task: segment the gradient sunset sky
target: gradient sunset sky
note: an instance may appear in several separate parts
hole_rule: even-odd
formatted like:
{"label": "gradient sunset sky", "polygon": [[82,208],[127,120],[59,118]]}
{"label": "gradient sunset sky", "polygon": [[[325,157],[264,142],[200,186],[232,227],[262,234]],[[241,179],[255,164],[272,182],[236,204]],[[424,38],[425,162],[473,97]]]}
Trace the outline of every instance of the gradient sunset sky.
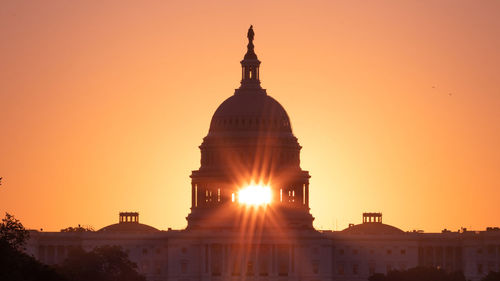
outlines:
{"label": "gradient sunset sky", "polygon": [[311,173],[310,201],[316,227],[322,229],[344,229],[350,223],[360,223],[363,211],[383,211],[384,222],[406,230],[439,231],[444,228],[455,230],[461,227],[479,229],[500,224],[500,0],[472,1],[453,0],[335,1],[17,1],[7,0],[0,3],[0,175],[3,179],[0,189],[0,213],[11,212],[29,228],[55,230],[79,224],[98,228],[118,222],[118,211],[139,211],[141,222],[161,229],[185,227],[190,205],[190,173],[199,167],[200,153],[198,147],[207,133],[211,117],[218,105],[232,94],[239,85],[241,71],[239,62],[246,51],[246,33],[250,24],[254,24],[256,52],[262,62],[260,70],[262,86],[285,107],[291,119],[293,130],[302,147],[301,167]]}

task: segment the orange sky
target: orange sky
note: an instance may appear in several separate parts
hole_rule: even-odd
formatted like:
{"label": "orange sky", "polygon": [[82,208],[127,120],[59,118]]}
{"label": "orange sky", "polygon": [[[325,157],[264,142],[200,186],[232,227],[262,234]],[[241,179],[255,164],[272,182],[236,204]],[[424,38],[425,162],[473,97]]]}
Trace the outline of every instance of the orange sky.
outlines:
{"label": "orange sky", "polygon": [[118,211],[140,211],[140,221],[162,229],[185,227],[190,205],[190,171],[198,168],[200,155],[198,148],[207,132],[211,116],[219,104],[239,86],[241,60],[245,51],[247,27],[254,24],[256,51],[261,61],[262,86],[288,110],[296,137],[302,146],[302,168],[311,172],[311,212],[316,217],[315,226],[322,229],[342,229],[349,223],[360,223],[362,211],[382,211],[385,222],[407,230],[439,231],[444,228],[455,230],[462,226],[477,229],[500,225],[500,51],[500,2],[496,0],[474,1],[400,1],[293,1],[55,1],[2,1],[0,11],[0,176],[4,177],[0,190],[0,212],[13,212],[27,227],[54,230],[79,224],[101,227],[118,221]]}

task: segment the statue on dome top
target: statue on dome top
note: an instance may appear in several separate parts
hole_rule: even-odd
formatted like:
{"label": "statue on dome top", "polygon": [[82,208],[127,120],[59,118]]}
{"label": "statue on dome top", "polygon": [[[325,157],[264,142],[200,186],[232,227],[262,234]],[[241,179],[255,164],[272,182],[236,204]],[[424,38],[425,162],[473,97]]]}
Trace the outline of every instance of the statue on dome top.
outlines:
{"label": "statue on dome top", "polygon": [[248,31],[247,36],[249,40],[250,43],[252,43],[254,39],[254,36],[253,25],[251,25]]}

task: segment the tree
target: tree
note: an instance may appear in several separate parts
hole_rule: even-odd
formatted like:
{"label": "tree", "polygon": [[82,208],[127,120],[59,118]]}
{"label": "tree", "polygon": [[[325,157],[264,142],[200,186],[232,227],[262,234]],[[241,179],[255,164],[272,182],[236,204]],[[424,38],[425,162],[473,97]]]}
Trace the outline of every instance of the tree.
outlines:
{"label": "tree", "polygon": [[[29,237],[29,233],[25,229],[21,222],[7,212],[5,217],[0,224],[0,280],[5,281],[110,281],[118,280],[125,281],[143,281],[147,280],[136,271],[136,265],[128,259],[127,254],[122,251],[120,247],[116,246],[104,246],[96,248],[92,251],[86,252],[81,249],[76,249],[69,253],[69,257],[62,265],[55,268],[41,263],[33,257],[23,252],[25,243]],[[83,228],[79,226],[78,228],[69,228],[73,231],[89,231],[89,228]]]}
{"label": "tree", "polygon": [[146,279],[136,271],[137,265],[130,261],[126,253],[122,251],[120,247],[116,246],[100,246],[89,252],[86,252],[82,249],[75,249],[69,253],[68,257],[59,268],[59,272],[67,279],[73,281],[86,281],[90,280],[97,281],[119,280],[124,281],[145,281]]}
{"label": "tree", "polygon": [[41,263],[34,258],[9,245],[9,244],[2,240],[0,243],[0,280],[5,281],[67,281],[62,276],[57,273],[55,269],[47,265]]}
{"label": "tree", "polygon": [[29,237],[29,233],[25,229],[21,222],[8,213],[6,213],[5,217],[0,224],[0,280],[5,281],[64,281],[64,278],[57,273],[54,269],[41,263],[34,258],[28,255],[22,251],[26,242]]}
{"label": "tree", "polygon": [[374,274],[367,279],[370,281],[386,281],[387,277],[383,274],[381,273],[376,273]]}
{"label": "tree", "polygon": [[500,281],[500,271],[498,272],[490,271],[486,276],[481,279],[481,281]]}
{"label": "tree", "polygon": [[6,213],[0,224],[0,240],[6,243],[15,249],[19,250],[23,248],[26,242],[29,238],[29,233],[24,227],[20,221],[16,219],[13,215]]}
{"label": "tree", "polygon": [[60,230],[60,232],[90,232],[95,231],[93,227],[91,226],[83,226],[79,225],[76,227],[68,227]]}
{"label": "tree", "polygon": [[397,271],[397,270],[388,272],[387,275],[379,274],[375,274],[369,277],[369,281],[419,281],[423,280],[442,281],[466,281],[466,280],[462,272],[452,272],[450,273],[438,268],[432,267],[416,267],[403,271]]}

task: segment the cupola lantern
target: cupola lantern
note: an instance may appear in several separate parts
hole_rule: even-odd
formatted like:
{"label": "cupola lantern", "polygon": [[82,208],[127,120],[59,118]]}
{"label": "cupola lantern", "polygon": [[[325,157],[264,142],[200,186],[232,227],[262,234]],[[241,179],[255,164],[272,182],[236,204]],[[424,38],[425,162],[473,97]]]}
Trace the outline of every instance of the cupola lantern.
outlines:
{"label": "cupola lantern", "polygon": [[247,51],[244,58],[241,62],[242,68],[242,73],[241,88],[260,88],[259,71],[260,62],[255,54],[253,41],[255,35],[253,30],[253,26],[251,25],[248,31],[247,36],[248,40]]}

